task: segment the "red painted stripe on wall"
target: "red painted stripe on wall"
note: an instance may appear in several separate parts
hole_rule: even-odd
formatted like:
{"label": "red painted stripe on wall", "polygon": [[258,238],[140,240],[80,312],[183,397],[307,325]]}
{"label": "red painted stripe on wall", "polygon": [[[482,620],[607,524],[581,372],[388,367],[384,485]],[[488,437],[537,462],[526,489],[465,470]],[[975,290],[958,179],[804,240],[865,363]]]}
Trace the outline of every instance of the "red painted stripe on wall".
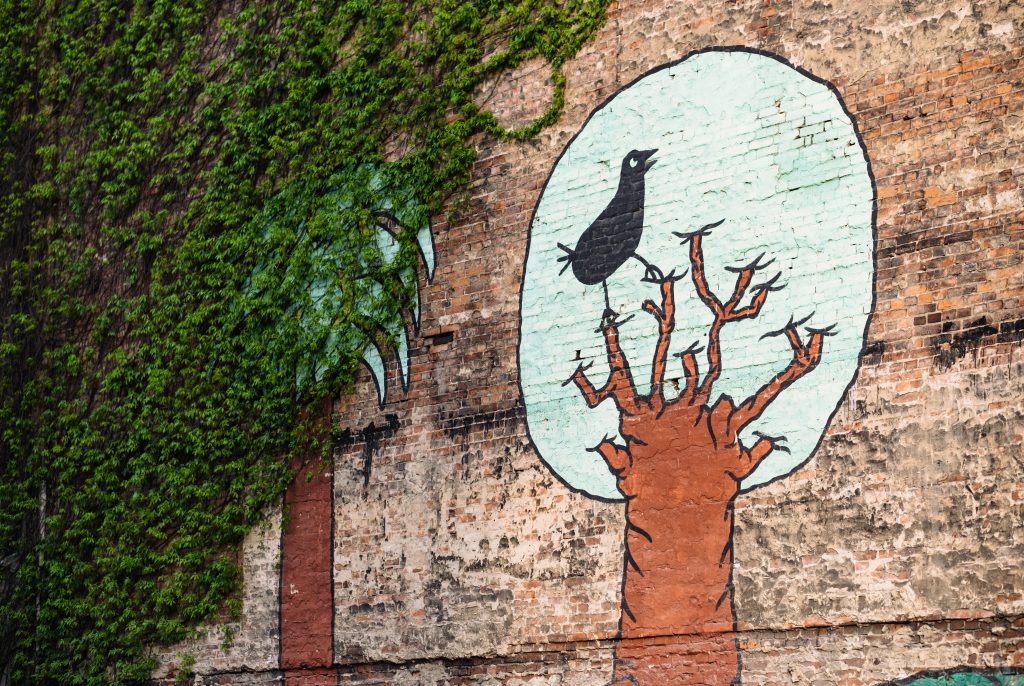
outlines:
{"label": "red painted stripe on wall", "polygon": [[[317,684],[323,679],[318,668],[332,667],[333,660],[333,470],[314,454],[296,457],[297,476],[285,494],[285,523],[282,534],[280,592],[280,667],[285,670],[288,683],[312,683],[299,672],[292,679],[287,670],[316,670]],[[325,403],[322,425],[325,432],[330,428],[330,403]]]}

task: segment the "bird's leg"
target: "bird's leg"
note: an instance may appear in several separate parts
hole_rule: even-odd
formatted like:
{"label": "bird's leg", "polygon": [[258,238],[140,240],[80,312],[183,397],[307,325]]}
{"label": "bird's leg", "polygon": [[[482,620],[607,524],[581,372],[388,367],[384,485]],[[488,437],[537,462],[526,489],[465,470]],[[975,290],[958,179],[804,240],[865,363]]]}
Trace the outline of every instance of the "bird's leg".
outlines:
{"label": "bird's leg", "polygon": [[604,332],[610,328],[616,328],[632,319],[633,315],[628,316],[623,319],[618,319],[619,313],[610,307],[610,301],[608,291],[607,282],[602,282],[604,291],[605,301],[606,305],[602,317],[600,326],[596,332]]}
{"label": "bird's leg", "polygon": [[645,269],[645,274],[642,281],[661,284],[664,280],[663,272],[657,267],[648,262],[645,258],[634,252],[632,256],[644,265]]}

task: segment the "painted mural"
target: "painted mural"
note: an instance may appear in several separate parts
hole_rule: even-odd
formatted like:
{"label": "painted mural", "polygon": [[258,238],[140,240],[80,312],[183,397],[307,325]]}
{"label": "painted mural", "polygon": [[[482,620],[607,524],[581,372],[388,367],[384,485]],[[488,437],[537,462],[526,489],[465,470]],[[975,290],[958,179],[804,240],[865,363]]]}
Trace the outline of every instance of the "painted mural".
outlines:
{"label": "painted mural", "polygon": [[856,373],[873,300],[874,187],[868,159],[853,122],[833,87],[773,56],[746,50],[709,50],[656,70],[620,91],[593,114],[556,163],[534,214],[522,289],[520,375],[531,439],[544,462],[568,487],[599,499],[624,501],[626,513],[620,626],[613,681],[646,685],[729,684],[739,681],[741,668],[735,633],[732,580],[734,502],[739,493],[785,476],[809,459]]}
{"label": "painted mural", "polygon": [[[519,358],[520,385],[530,438],[539,457],[566,487],[597,500],[621,503],[625,513],[619,629],[609,684],[630,683],[639,686],[722,686],[743,681],[732,586],[734,505],[739,494],[788,476],[809,460],[856,377],[874,302],[875,190],[871,166],[853,119],[833,86],[769,53],[726,47],[700,51],[642,76],[597,108],[554,165],[532,218],[521,292]],[[290,518],[283,527],[279,609],[280,666],[285,683],[342,683],[335,653],[333,477],[314,466],[298,478],[286,498]],[[882,686],[1024,686],[1021,669],[962,669],[920,673]],[[377,438],[399,431],[398,419],[389,414],[386,423],[340,439],[364,444],[362,479],[368,485]],[[396,399],[386,394],[387,357],[374,347],[366,357],[382,407]],[[405,331],[395,331],[398,382],[406,389],[410,374]],[[433,243],[428,226],[417,234],[428,282],[433,274]],[[393,256],[392,213],[380,213],[382,258]]]}

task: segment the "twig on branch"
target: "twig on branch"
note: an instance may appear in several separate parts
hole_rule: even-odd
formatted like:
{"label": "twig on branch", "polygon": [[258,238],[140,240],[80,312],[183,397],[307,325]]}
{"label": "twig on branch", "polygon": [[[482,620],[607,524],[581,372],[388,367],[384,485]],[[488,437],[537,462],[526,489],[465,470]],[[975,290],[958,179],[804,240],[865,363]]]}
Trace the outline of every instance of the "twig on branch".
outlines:
{"label": "twig on branch", "polygon": [[632,465],[632,457],[626,448],[618,445],[609,438],[606,435],[598,445],[588,449],[588,452],[597,452],[603,457],[613,474],[617,476],[623,473],[626,469]]}
{"label": "twig on branch", "polygon": [[698,364],[696,358],[696,354],[704,350],[704,346],[698,346],[698,342],[694,342],[685,350],[674,355],[680,358],[684,369],[685,385],[679,397],[682,398],[689,396],[686,401],[692,404],[693,398],[697,390],[699,377]]}
{"label": "twig on branch", "polygon": [[741,480],[753,472],[762,461],[775,450],[788,453],[790,452],[789,448],[782,444],[787,440],[785,436],[769,436],[760,432],[753,432],[759,438],[751,448],[741,447],[740,463],[731,472],[736,480]]}

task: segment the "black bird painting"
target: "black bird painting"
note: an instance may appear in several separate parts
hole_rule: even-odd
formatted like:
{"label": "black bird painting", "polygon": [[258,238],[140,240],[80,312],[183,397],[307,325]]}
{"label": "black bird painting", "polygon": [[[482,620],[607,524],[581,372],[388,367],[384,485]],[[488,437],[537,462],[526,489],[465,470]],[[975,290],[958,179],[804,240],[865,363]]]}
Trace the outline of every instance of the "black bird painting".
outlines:
{"label": "black bird painting", "polygon": [[558,242],[558,247],[567,253],[557,260],[566,263],[560,274],[571,266],[575,277],[584,285],[602,283],[604,288],[606,311],[610,310],[606,279],[632,256],[645,266],[645,278],[652,280],[660,278],[660,271],[637,253],[643,230],[645,195],[645,175],[655,162],[652,157],[657,149],[643,151],[633,150],[623,157],[617,191],[605,209],[581,235],[574,250]]}

